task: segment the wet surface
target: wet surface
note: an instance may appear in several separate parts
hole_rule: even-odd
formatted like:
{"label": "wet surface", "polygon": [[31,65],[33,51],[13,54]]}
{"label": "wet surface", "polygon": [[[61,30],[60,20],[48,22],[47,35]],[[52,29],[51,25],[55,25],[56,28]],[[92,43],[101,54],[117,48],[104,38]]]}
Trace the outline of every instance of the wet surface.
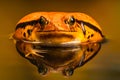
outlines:
{"label": "wet surface", "polygon": [[[17,0],[19,1],[0,1],[0,13],[1,17],[0,20],[1,24],[0,31],[0,48],[1,52],[0,57],[0,79],[5,80],[14,80],[12,79],[21,80],[57,80],[68,80],[66,79],[73,80],[119,80],[120,78],[120,48],[119,50],[120,44],[119,40],[120,38],[119,36],[120,32],[120,21],[119,23],[120,15],[120,2],[116,0],[102,1],[104,0],[94,0],[88,1],[90,0],[84,1],[83,0],[77,1],[58,1],[48,2],[44,1],[42,2],[38,0],[31,0],[27,1],[21,0]],[[74,73],[71,77],[67,78],[62,76],[61,73],[52,73],[52,72],[45,76],[41,76],[38,72],[36,67],[27,60],[20,56],[16,50],[16,48],[12,40],[9,40],[9,34],[14,31],[16,24],[20,18],[21,18],[27,14],[36,11],[76,11],[83,12],[90,15],[91,16],[99,23],[106,37],[107,39],[108,37],[108,42],[103,44],[100,50],[96,56],[91,60],[83,66],[75,69]]]}

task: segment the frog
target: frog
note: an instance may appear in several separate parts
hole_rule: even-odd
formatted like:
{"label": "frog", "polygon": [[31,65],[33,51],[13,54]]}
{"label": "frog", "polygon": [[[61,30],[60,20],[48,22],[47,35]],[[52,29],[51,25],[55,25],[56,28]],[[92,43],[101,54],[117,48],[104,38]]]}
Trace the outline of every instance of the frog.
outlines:
{"label": "frog", "polygon": [[54,71],[62,71],[62,74],[66,76],[71,76],[76,68],[82,66],[96,55],[100,49],[101,45],[100,45],[105,39],[105,35],[104,37],[103,32],[99,24],[90,16],[84,13],[76,12],[34,12],[24,16],[24,17],[20,19],[16,25],[15,31],[12,34],[10,38],[11,38],[14,40],[16,47],[17,50],[20,54],[22,56],[30,61],[30,62],[38,67],[38,71],[43,75],[45,75],[49,72]]}
{"label": "frog", "polygon": [[[17,42],[21,41],[24,43],[36,44],[40,44],[42,46],[52,46],[56,47],[60,46],[65,47],[74,47],[78,46],[82,44],[85,44],[97,42],[101,42],[104,40],[104,36],[101,28],[97,22],[91,17],[84,13],[76,12],[34,12],[27,15],[20,19],[16,25],[15,31],[14,32],[12,36],[13,39]],[[27,48],[29,52],[26,55],[26,57],[31,54],[34,54],[39,56],[36,51],[32,50],[32,48]]]}
{"label": "frog", "polygon": [[24,17],[17,23],[14,35],[13,36],[14,39],[17,40],[23,40],[35,43],[41,43],[39,42],[46,43],[57,44],[61,43],[74,42],[84,43],[85,42],[98,42],[102,40],[103,38],[102,30],[101,29],[97,22],[94,20],[89,16],[83,13],[74,13],[56,12],[35,12],[30,14],[29,14]]}

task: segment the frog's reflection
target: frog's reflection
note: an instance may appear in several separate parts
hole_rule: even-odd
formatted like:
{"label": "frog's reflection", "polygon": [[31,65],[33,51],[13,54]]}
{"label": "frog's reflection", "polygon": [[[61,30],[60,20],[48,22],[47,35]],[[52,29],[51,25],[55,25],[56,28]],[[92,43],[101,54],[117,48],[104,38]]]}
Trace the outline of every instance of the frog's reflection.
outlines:
{"label": "frog's reflection", "polygon": [[37,66],[38,68],[39,73],[43,75],[47,74],[48,72],[55,71],[60,71],[64,74],[63,75],[67,76],[71,76],[73,74],[74,70],[75,69],[83,65],[91,59],[97,54],[100,49],[101,46],[100,43],[92,43],[78,46],[74,47],[49,47],[41,46],[38,44],[34,44],[26,43],[19,41],[21,42],[17,42],[16,47],[18,51],[23,57],[27,59],[33,64]]}

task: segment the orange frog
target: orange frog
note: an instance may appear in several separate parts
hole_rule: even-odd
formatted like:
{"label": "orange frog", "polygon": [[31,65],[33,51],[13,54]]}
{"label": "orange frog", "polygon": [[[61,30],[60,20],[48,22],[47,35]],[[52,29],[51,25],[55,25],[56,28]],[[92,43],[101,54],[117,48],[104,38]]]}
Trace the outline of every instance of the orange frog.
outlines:
{"label": "orange frog", "polygon": [[89,16],[83,13],[79,13],[75,12],[74,13],[60,12],[37,12],[29,14],[24,17],[17,23],[16,27],[15,32],[14,32],[12,37],[17,41],[22,41],[27,43],[38,44],[44,45],[47,46],[69,46],[74,45],[74,46],[86,43],[97,42],[101,42],[104,38],[102,31],[100,27],[96,21]]}
{"label": "orange frog", "polygon": [[97,54],[101,47],[101,44],[100,44],[104,39],[104,37],[101,29],[97,22],[89,16],[83,13],[79,13],[75,12],[74,13],[60,12],[36,12],[27,15],[24,17],[17,23],[15,31],[12,36],[12,37],[16,42],[16,46],[17,50],[23,57],[27,59],[32,63],[38,67],[38,71],[43,75],[47,74],[48,72],[55,71],[62,71],[62,73],[66,76],[71,76],[73,73],[75,68],[80,67],[90,60],[91,59]]}

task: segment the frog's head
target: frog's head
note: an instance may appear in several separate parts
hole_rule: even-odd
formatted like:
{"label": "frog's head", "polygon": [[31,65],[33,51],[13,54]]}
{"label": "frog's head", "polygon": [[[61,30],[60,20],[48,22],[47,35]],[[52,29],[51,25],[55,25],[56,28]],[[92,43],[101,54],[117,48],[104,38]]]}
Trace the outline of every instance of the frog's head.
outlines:
{"label": "frog's head", "polygon": [[99,41],[103,40],[103,35],[100,27],[92,18],[85,14],[81,13],[73,13],[55,12],[37,12],[28,15],[22,18],[18,23],[16,27],[15,32],[13,36],[16,40],[23,40],[27,42],[36,43],[57,44],[76,43],[93,42],[101,42]]}

